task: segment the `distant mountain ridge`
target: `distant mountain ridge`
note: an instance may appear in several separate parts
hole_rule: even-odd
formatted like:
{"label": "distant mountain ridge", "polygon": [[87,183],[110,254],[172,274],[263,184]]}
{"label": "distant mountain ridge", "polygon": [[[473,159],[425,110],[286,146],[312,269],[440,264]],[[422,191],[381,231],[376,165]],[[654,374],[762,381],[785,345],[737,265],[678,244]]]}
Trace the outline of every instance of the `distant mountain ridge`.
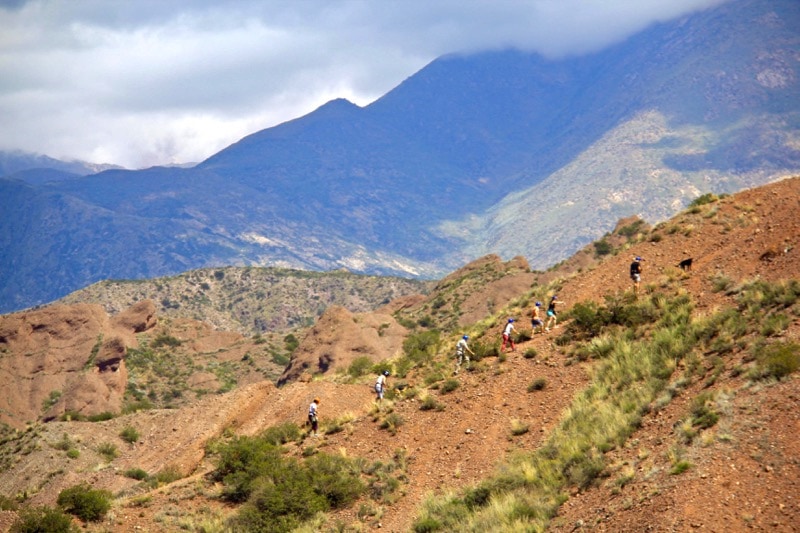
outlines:
{"label": "distant mountain ridge", "polygon": [[123,167],[110,164],[95,164],[78,160],[64,161],[44,155],[25,152],[18,150],[14,151],[0,151],[0,177],[10,177],[38,185],[48,182],[53,181],[92,174],[106,170]]}
{"label": "distant mountain ridge", "polygon": [[89,176],[38,185],[0,179],[5,215],[0,232],[0,313],[46,302],[101,279],[157,277],[196,268],[223,265],[258,265],[323,270],[345,268],[357,272],[431,278],[488,253],[527,257],[533,269],[547,268],[607,231],[621,218],[637,213],[654,223],[674,213],[702,192],[731,192],[800,172],[800,4],[790,0],[737,0],[671,22],[656,25],[625,41],[593,55],[555,60],[510,50],[440,57],[365,109],[338,99],[303,117],[250,135],[190,169],[156,168],[138,171],[112,170]]}

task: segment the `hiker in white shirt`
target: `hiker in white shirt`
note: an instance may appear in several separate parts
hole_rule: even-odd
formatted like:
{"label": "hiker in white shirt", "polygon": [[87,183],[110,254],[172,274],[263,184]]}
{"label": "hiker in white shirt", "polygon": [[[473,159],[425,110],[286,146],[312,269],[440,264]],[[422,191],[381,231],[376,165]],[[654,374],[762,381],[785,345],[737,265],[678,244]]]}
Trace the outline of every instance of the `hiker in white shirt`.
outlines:
{"label": "hiker in white shirt", "polygon": [[468,353],[474,356],[474,352],[470,349],[467,343],[469,337],[465,334],[458,342],[456,346],[456,368],[453,375],[460,373],[459,372],[462,362],[466,361],[466,367],[468,371],[470,367],[470,361]]}

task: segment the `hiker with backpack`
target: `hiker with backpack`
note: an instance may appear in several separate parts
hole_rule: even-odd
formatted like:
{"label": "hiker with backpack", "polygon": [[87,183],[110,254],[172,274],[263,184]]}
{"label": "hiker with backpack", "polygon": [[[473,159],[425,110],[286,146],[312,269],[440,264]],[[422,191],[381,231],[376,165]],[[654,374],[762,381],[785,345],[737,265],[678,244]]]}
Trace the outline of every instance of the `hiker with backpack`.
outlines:
{"label": "hiker with backpack", "polygon": [[633,282],[633,290],[634,294],[638,296],[639,292],[642,271],[642,267],[641,263],[643,260],[640,256],[636,256],[630,266],[630,276]]}
{"label": "hiker with backpack", "polygon": [[380,402],[384,396],[384,392],[386,384],[386,379],[390,374],[388,370],[384,370],[378,377],[375,386],[375,391],[377,395],[376,401]]}
{"label": "hiker with backpack", "polygon": [[470,368],[470,361],[469,354],[475,355],[473,351],[469,347],[467,343],[469,338],[468,335],[464,335],[457,343],[456,348],[456,367],[453,375],[458,375],[462,362],[466,360],[466,367],[468,371]]}
{"label": "hiker with backpack", "polygon": [[512,333],[516,330],[514,326],[514,318],[509,318],[507,323],[503,331],[502,336],[502,342],[501,351],[504,351],[507,343],[510,345],[511,352],[516,350],[514,341],[512,337]]}

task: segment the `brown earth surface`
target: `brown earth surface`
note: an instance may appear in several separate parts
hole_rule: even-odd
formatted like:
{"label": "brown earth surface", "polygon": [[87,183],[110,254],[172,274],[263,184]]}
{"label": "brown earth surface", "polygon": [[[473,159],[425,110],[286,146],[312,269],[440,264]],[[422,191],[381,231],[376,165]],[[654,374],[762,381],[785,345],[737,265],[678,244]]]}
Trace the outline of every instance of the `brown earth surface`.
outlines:
{"label": "brown earth surface", "polygon": [[[319,396],[322,423],[347,415],[350,420],[341,431],[291,445],[289,453],[301,456],[306,448],[389,462],[401,449],[407,459],[402,495],[370,516],[358,518],[359,503],[335,514],[322,531],[332,529],[338,519],[363,530],[408,531],[422,502],[428,495],[457,490],[485,478],[514,451],[534,450],[557,423],[577,392],[589,382],[591,363],[574,363],[553,341],[560,329],[522,343],[504,358],[485,358],[458,376],[460,386],[450,393],[430,389],[445,410],[421,411],[419,398],[395,401],[393,407],[403,422],[392,435],[375,422],[371,376],[354,383],[340,383],[335,372],[277,388],[268,381],[251,382],[230,392],[204,396],[178,409],[142,411],[103,422],[52,422],[29,426],[30,446],[20,437],[12,464],[0,474],[0,494],[11,497],[26,494],[28,504],[53,504],[59,491],[84,480],[118,495],[105,522],[85,528],[90,531],[185,531],[203,520],[223,517],[237,510],[217,498],[221,489],[206,477],[214,465],[205,452],[208,441],[225,434],[254,434],[283,421],[303,422],[310,399]],[[750,383],[731,369],[743,364],[744,353],[725,360],[725,370],[711,387],[725,401],[721,421],[682,451],[693,466],[681,475],[670,475],[670,456],[679,445],[675,426],[686,417],[691,399],[704,389],[703,380],[691,384],[662,409],[650,413],[624,446],[606,453],[606,470],[588,490],[573,489],[549,528],[554,531],[797,531],[800,523],[800,412],[800,383],[796,374],[782,381]],[[548,274],[523,273],[508,267],[507,274],[517,280],[484,284],[503,294],[491,302],[490,294],[459,300],[462,312],[479,319],[529,290],[531,282],[548,283],[555,275],[566,277],[557,293],[567,306],[629,291],[628,265],[635,254],[645,258],[644,291],[654,291],[675,282],[692,295],[698,315],[734,303],[724,290],[715,289],[726,278],[733,284],[756,279],[775,280],[800,279],[800,178],[794,178],[735,195],[681,214],[654,228],[649,238],[597,263],[582,253]],[[120,473],[135,466],[153,474],[171,466],[187,477],[150,491]],[[364,343],[362,328],[353,328],[352,334],[330,337],[336,351]],[[81,454],[73,460],[51,445],[67,436]],[[135,426],[142,436],[135,445],[126,444],[118,434],[127,425]],[[800,342],[800,319],[794,316],[781,338]],[[107,462],[96,450],[103,443],[114,443],[121,455]],[[529,425],[530,431],[513,437],[510,429],[514,419]],[[684,257],[693,257],[693,271],[684,273],[675,266]],[[0,531],[6,531],[14,517],[13,513],[0,513]],[[542,391],[526,392],[536,378],[545,378],[547,386]],[[403,382],[424,389],[423,377],[411,374]],[[509,267],[490,256],[479,263],[484,265]],[[401,307],[411,312],[424,304],[411,300]],[[529,348],[536,348],[536,358],[522,357]],[[498,336],[500,318],[488,330]],[[324,342],[311,335],[303,343]],[[6,390],[16,385],[8,380],[0,385]],[[429,305],[437,296],[436,290],[425,301]],[[380,328],[381,317],[370,328]],[[390,377],[390,387],[401,381]]]}

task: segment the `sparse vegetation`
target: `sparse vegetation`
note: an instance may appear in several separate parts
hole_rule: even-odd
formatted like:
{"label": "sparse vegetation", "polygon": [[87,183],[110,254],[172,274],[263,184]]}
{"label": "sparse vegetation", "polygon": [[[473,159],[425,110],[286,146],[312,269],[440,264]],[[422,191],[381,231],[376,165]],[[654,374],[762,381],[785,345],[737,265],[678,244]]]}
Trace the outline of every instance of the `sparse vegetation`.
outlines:
{"label": "sparse vegetation", "polygon": [[48,506],[41,506],[37,507],[27,507],[20,510],[18,518],[13,524],[9,533],[76,533],[81,530],[73,524],[71,517],[66,514],[62,511]]}
{"label": "sparse vegetation", "polygon": [[712,193],[706,193],[696,198],[691,202],[690,201],[689,207],[697,207],[705,205],[719,201],[719,197]]}
{"label": "sparse vegetation", "polygon": [[537,378],[528,386],[527,391],[532,392],[544,390],[546,386],[547,382],[545,378]]}
{"label": "sparse vegetation", "polygon": [[427,394],[422,397],[420,405],[420,410],[426,411],[431,410],[439,411],[443,411],[445,407],[442,403],[438,401],[434,395],[430,394]]}
{"label": "sparse vegetation", "polygon": [[120,437],[126,442],[130,444],[134,444],[138,441],[140,436],[138,430],[132,426],[125,426],[120,433]]}
{"label": "sparse vegetation", "polygon": [[455,379],[449,378],[445,380],[440,389],[443,394],[451,392],[455,390],[459,387],[459,381]]}
{"label": "sparse vegetation", "polygon": [[360,377],[364,375],[372,369],[373,363],[371,358],[367,356],[360,356],[354,359],[348,368],[348,373],[351,377],[356,378]]}
{"label": "sparse vegetation", "polygon": [[81,484],[61,491],[58,496],[57,503],[64,511],[77,517],[85,522],[95,522],[101,520],[110,509],[112,497],[110,491],[92,489],[88,484]]}
{"label": "sparse vegetation", "polygon": [[360,476],[360,470],[356,462],[343,456],[318,453],[302,461],[284,455],[279,447],[259,437],[238,437],[221,448],[214,476],[225,485],[224,497],[231,501],[244,503],[229,525],[235,529],[273,531],[277,532],[290,531],[319,512],[348,505],[357,499],[365,490],[365,485]]}
{"label": "sparse vegetation", "polygon": [[149,477],[146,471],[140,468],[133,468],[125,471],[124,476],[132,479],[139,480],[145,480]]}
{"label": "sparse vegetation", "polygon": [[778,343],[756,348],[756,360],[757,364],[753,371],[752,376],[757,379],[764,379],[768,378],[781,379],[797,371],[800,366],[800,344],[789,342],[778,342]]}
{"label": "sparse vegetation", "polygon": [[117,447],[112,443],[107,442],[99,444],[96,451],[105,458],[105,460],[110,462],[120,455]]}
{"label": "sparse vegetation", "polygon": [[522,421],[517,419],[512,419],[511,424],[511,436],[519,436],[524,434],[529,431],[529,425]]}

